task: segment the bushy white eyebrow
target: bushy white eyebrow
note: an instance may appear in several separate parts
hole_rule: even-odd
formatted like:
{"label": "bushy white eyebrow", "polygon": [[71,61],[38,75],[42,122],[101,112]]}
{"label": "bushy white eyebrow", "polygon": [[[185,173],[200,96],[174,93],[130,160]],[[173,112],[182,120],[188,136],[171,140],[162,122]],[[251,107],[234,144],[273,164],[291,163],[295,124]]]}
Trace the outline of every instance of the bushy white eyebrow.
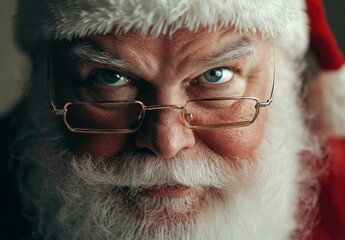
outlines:
{"label": "bushy white eyebrow", "polygon": [[133,72],[134,68],[128,63],[123,59],[118,58],[106,52],[97,50],[93,45],[85,43],[81,44],[79,44],[71,48],[70,55],[71,57],[77,61],[84,63],[85,62],[91,62],[100,64],[112,67],[113,68],[125,71],[129,71]]}
{"label": "bushy white eyebrow", "polygon": [[215,65],[223,63],[229,61],[254,55],[255,51],[254,47],[252,45],[249,41],[245,39],[240,40],[230,44],[223,47],[215,53],[205,59],[205,65]]}

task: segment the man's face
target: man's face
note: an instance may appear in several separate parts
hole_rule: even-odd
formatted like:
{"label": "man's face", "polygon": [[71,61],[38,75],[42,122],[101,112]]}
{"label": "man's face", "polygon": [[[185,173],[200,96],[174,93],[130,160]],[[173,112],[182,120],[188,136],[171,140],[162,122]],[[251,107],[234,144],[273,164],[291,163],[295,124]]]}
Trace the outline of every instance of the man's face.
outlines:
{"label": "man's face", "polygon": [[[37,170],[32,187],[50,193],[43,197],[52,199],[46,205],[37,198],[39,210],[46,233],[63,235],[67,239],[136,239],[251,239],[261,234],[264,238],[273,225],[277,232],[273,235],[279,239],[290,235],[295,226],[294,218],[297,198],[296,183],[299,152],[303,149],[305,137],[291,82],[283,78],[277,88],[279,98],[270,115],[264,107],[255,122],[247,127],[209,130],[187,128],[181,119],[182,110],[172,108],[148,111],[138,131],[132,133],[110,134],[96,134],[72,133],[66,129],[66,154],[62,154],[48,142],[55,138],[41,134],[47,156],[53,156],[48,160],[41,159],[42,165],[54,162],[52,171]],[[189,100],[211,98],[249,96],[265,102],[269,97],[272,86],[274,67],[272,42],[257,35],[240,33],[227,28],[211,32],[204,30],[193,32],[181,29],[171,36],[161,36],[157,38],[144,38],[134,33],[95,36],[54,45],[53,56],[57,104],[60,108],[68,101],[140,101],[147,106],[158,105],[185,105]],[[111,119],[102,111],[89,107],[78,120],[111,123]],[[212,119],[238,118],[238,113],[233,109],[241,109],[234,104],[230,112],[210,113],[207,107],[196,118]],[[297,78],[292,63],[282,61],[282,75]],[[273,216],[267,206],[280,206]],[[275,222],[286,222],[285,226],[275,226]],[[120,120],[113,114],[114,123]],[[55,226],[56,220],[62,224]]]}
{"label": "man's face", "polygon": [[[143,38],[134,33],[118,35],[94,36],[76,43],[57,47],[58,58],[54,61],[58,64],[55,77],[60,87],[57,92],[62,104],[71,100],[95,101],[134,100],[142,101],[146,105],[184,105],[188,100],[195,99],[240,96],[251,96],[263,101],[268,99],[273,77],[272,47],[270,42],[249,34],[238,34],[226,28],[212,33],[205,30],[194,33],[184,30],[180,30],[171,37],[167,36],[156,38]],[[102,134],[98,135],[82,134],[70,134],[71,143],[75,152],[88,152],[95,157],[109,157],[116,156],[121,152],[129,150],[133,152],[144,153],[164,159],[169,159],[181,153],[191,157],[197,153],[206,153],[212,151],[233,161],[239,157],[251,159],[261,139],[264,126],[266,112],[263,110],[254,124],[245,128],[213,130],[192,130],[185,127],[181,120],[181,111],[175,109],[147,112],[143,123],[137,133],[125,134]],[[101,59],[102,53],[112,56],[116,61]],[[213,81],[211,74],[223,74]],[[208,118],[222,117],[217,114]]]}

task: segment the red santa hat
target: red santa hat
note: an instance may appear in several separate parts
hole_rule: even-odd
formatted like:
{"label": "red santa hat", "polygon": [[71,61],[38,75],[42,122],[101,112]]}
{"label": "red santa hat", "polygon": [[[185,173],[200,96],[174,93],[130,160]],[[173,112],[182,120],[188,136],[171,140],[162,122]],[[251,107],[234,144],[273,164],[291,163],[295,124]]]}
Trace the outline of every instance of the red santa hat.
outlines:
{"label": "red santa hat", "polygon": [[[42,42],[54,40],[69,39],[77,37],[84,37],[91,34],[105,34],[114,30],[119,33],[134,29],[143,35],[157,36],[161,34],[171,34],[181,28],[187,28],[193,31],[203,27],[214,29],[218,27],[231,26],[240,31],[245,32],[260,33],[264,36],[279,38],[282,47],[296,50],[290,53],[299,56],[303,56],[307,47],[304,43],[308,37],[307,24],[306,4],[305,0],[144,0],[18,0],[18,7],[16,19],[16,35],[19,45],[24,51],[29,52],[40,46]],[[318,131],[336,134],[345,134],[345,92],[345,77],[344,59],[338,48],[331,32],[326,22],[321,0],[307,0],[307,7],[310,23],[310,46],[319,64],[320,72],[316,78],[309,83],[310,87],[307,100],[309,109],[314,117],[313,125]]]}
{"label": "red santa hat", "polygon": [[309,18],[310,34],[310,49],[315,58],[318,65],[318,73],[309,82],[307,90],[307,105],[313,119],[312,123],[313,127],[317,132],[328,135],[345,136],[345,63],[343,54],[339,48],[332,32],[327,22],[323,6],[321,0],[307,0],[307,9]]}

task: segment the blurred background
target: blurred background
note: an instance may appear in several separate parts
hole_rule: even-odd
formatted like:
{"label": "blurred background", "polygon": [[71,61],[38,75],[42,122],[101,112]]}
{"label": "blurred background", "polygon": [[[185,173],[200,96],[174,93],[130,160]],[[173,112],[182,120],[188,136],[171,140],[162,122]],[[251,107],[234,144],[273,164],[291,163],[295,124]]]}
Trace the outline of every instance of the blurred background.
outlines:
{"label": "blurred background", "polygon": [[[27,80],[29,76],[29,71],[30,67],[26,57],[19,52],[14,43],[13,30],[12,28],[13,24],[13,17],[15,13],[16,4],[16,0],[1,0],[0,3],[0,117],[4,115],[18,100],[22,94],[26,84],[25,80]],[[338,42],[345,54],[345,1],[335,0],[325,0],[324,2],[329,22],[334,32]]]}

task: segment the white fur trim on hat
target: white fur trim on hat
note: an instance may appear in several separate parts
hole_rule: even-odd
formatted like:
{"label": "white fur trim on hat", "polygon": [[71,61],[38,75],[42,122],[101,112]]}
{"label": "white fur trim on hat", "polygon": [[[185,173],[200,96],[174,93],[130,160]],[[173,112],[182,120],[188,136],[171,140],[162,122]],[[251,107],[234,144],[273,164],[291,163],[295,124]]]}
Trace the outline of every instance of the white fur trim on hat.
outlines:
{"label": "white fur trim on hat", "polygon": [[307,104],[308,109],[312,115],[313,119],[312,120],[313,127],[316,131],[325,135],[341,136],[345,136],[345,97],[344,93],[345,89],[345,64],[340,69],[331,71],[321,71],[314,80],[312,78],[308,85]]}
{"label": "white fur trim on hat", "polygon": [[18,0],[18,7],[16,27],[18,42],[24,49],[42,40],[61,39],[70,39],[76,37],[84,37],[90,34],[104,34],[114,29],[119,32],[125,32],[133,28],[144,35],[149,34],[155,36],[162,34],[170,34],[181,28],[187,28],[193,31],[203,27],[213,28],[231,25],[242,31],[259,32],[265,35],[273,36],[288,29],[291,22],[298,21],[301,14],[304,10],[304,0],[298,0]]}

